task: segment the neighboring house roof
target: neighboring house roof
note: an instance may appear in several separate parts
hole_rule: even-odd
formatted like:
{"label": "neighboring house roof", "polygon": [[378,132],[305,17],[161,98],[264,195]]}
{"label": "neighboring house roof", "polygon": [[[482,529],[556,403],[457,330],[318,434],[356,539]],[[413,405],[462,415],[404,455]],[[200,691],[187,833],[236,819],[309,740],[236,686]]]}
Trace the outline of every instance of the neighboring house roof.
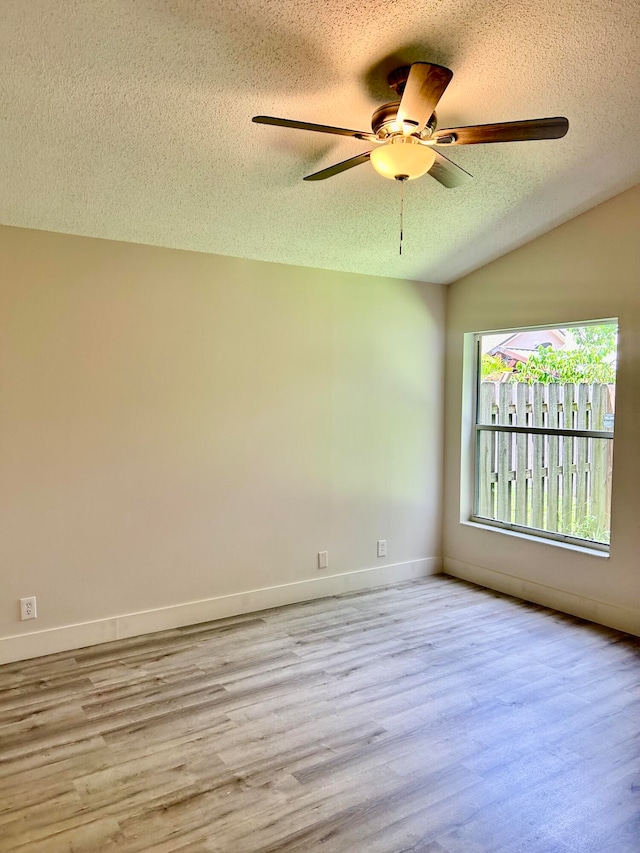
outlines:
{"label": "neighboring house roof", "polygon": [[555,350],[569,348],[573,348],[574,342],[573,337],[568,330],[558,329],[525,329],[509,333],[504,336],[495,335],[487,336],[487,344],[491,344],[490,348],[484,350],[487,354],[501,357],[510,367],[514,367],[517,362],[526,362],[533,353],[537,352],[540,346],[550,346]]}
{"label": "neighboring house roof", "polygon": [[522,330],[511,334],[501,342],[501,346],[506,347],[512,350],[519,350],[532,352],[537,350],[539,346],[551,346],[555,349],[560,349],[565,347],[567,342],[567,335],[562,329],[544,329],[542,330]]}
{"label": "neighboring house roof", "polygon": [[512,366],[511,363],[522,362],[526,363],[533,351],[509,348],[502,346],[496,346],[489,351],[489,355],[498,355]]}

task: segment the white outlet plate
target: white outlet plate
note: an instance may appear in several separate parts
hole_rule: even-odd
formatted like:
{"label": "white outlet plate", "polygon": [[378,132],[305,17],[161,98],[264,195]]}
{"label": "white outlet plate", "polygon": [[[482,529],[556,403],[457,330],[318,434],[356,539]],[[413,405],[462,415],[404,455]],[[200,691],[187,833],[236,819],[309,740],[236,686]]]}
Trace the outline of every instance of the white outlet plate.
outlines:
{"label": "white outlet plate", "polygon": [[36,596],[29,597],[20,599],[20,606],[21,620],[23,621],[37,618],[37,613]]}
{"label": "white outlet plate", "polygon": [[328,551],[322,551],[318,553],[318,569],[324,569],[328,568]]}
{"label": "white outlet plate", "polygon": [[387,554],[387,540],[377,540],[377,557],[385,557]]}

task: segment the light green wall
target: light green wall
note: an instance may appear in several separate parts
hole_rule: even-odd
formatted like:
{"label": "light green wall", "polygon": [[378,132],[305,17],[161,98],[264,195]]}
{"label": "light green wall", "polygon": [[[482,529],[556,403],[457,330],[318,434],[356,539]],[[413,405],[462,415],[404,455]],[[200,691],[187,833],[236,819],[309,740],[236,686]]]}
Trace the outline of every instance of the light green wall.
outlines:
{"label": "light green wall", "polygon": [[[442,445],[444,289],[440,286],[299,268],[41,232],[1,228],[0,243],[3,271],[0,283],[1,398],[0,443],[0,638],[29,633],[290,585],[286,598],[314,595],[313,583],[322,579],[321,595],[344,588],[325,577],[411,563],[414,574],[439,569]],[[36,594],[40,617],[33,622],[18,622],[18,598]],[[211,618],[221,611],[204,607],[175,619]],[[330,567],[322,576],[317,570],[317,551],[329,550]],[[376,558],[376,539],[388,539],[388,557]],[[53,633],[37,650],[67,645]],[[402,576],[402,569],[371,577],[371,583]]]}
{"label": "light green wall", "polygon": [[[635,188],[584,214],[448,287],[447,309],[445,499],[443,552],[447,572],[600,622],[640,633],[640,429],[640,188]],[[470,400],[471,387],[463,385],[464,335],[469,332],[541,324],[557,324],[618,316],[620,325],[612,506],[612,535],[609,559],[460,523],[466,518],[467,469],[460,464],[461,452],[469,448],[470,424],[461,420],[462,400]]]}

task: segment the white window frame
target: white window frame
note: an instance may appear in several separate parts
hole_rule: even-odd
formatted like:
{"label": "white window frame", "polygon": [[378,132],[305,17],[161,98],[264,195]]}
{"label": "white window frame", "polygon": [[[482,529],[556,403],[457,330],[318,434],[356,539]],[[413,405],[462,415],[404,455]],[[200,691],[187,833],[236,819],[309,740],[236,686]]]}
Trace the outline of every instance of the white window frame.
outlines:
{"label": "white window frame", "polygon": [[479,480],[478,463],[480,436],[482,432],[503,432],[514,434],[560,436],[614,440],[615,420],[613,430],[607,431],[538,427],[478,423],[478,404],[480,396],[481,370],[481,338],[488,335],[516,333],[523,331],[543,331],[548,329],[569,328],[580,328],[592,325],[619,324],[618,318],[604,319],[508,328],[473,333],[473,384],[472,425],[473,429],[471,458],[472,506],[468,521],[481,526],[503,531],[531,536],[552,543],[562,543],[609,554],[610,544],[580,538],[571,535],[488,518],[477,514],[479,502]]}

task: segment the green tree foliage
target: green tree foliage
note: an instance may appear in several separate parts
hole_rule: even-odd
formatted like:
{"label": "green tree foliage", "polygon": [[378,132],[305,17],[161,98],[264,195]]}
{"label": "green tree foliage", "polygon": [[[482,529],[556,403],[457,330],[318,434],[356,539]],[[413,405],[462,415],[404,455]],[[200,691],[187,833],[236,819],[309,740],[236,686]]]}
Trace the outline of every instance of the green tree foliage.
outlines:
{"label": "green tree foliage", "polygon": [[509,373],[513,370],[498,356],[485,353],[481,358],[481,377],[482,381],[500,381],[505,373]]}
{"label": "green tree foliage", "polygon": [[512,381],[530,383],[564,383],[611,384],[615,382],[615,359],[610,358],[616,352],[617,342],[617,324],[604,324],[574,328],[571,331],[578,346],[574,349],[555,350],[551,347],[539,347],[537,352],[531,355],[526,363],[518,363]]}
{"label": "green tree foliage", "polygon": [[572,330],[574,338],[579,346],[584,350],[588,350],[603,359],[616,352],[617,346],[617,336],[618,328],[616,323],[610,324],[594,325],[582,327],[577,327]]}

